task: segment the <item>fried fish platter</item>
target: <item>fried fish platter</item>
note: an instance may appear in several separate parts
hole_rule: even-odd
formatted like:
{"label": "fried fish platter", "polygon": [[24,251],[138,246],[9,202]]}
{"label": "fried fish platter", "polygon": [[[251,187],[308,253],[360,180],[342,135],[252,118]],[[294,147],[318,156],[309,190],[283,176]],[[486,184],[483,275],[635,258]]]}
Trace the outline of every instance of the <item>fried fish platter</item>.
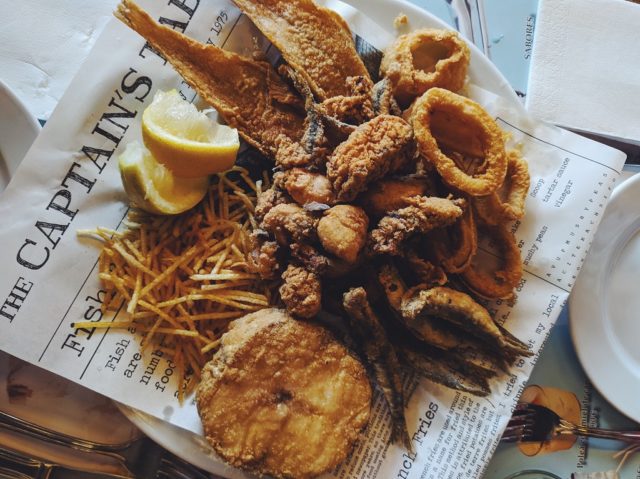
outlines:
{"label": "fried fish platter", "polygon": [[[367,420],[371,393],[361,362],[310,323],[324,309],[343,319],[344,341],[357,354],[386,401],[392,420],[392,438],[411,448],[404,408],[401,370],[406,369],[444,386],[479,395],[490,394],[489,381],[508,370],[518,357],[531,355],[527,347],[507,332],[488,311],[485,300],[512,298],[523,271],[515,238],[507,222],[522,217],[529,182],[526,164],[515,149],[507,149],[507,137],[490,114],[464,94],[470,49],[455,33],[425,29],[402,37],[385,52],[380,71],[383,78],[374,85],[355,50],[349,29],[339,16],[306,0],[233,0],[280,51],[285,62],[277,68],[203,45],[152,21],[129,0],[125,0],[117,15],[148,40],[245,139],[275,163],[270,186],[260,190],[252,219],[251,252],[246,259],[249,270],[279,291],[275,301],[287,311],[267,310],[242,318],[225,337],[215,359],[205,369],[197,403],[208,440],[222,457],[234,465],[278,477],[311,477],[333,468],[346,456]],[[487,267],[480,252],[486,249],[489,237],[495,245],[496,263]]]}
{"label": "fried fish platter", "polygon": [[204,369],[197,395],[197,404],[207,438],[218,454],[232,465],[275,477],[305,479],[330,471],[346,458],[368,421],[372,394],[366,372],[361,363],[325,330],[317,325],[295,320],[283,310],[265,309],[236,320],[222,338],[221,347]]}

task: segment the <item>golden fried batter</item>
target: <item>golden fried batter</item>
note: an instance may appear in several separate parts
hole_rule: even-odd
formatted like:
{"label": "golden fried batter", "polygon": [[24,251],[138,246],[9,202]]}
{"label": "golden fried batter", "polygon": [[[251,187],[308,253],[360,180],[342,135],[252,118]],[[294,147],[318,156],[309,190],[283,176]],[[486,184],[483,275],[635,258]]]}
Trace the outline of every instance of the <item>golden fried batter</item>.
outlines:
{"label": "golden fried batter", "polygon": [[281,204],[277,204],[266,213],[262,222],[261,227],[273,235],[279,244],[286,247],[293,241],[303,241],[315,238],[316,234],[316,228],[318,220],[301,207],[294,203],[285,203]]}
{"label": "golden fried batter", "polygon": [[425,233],[433,229],[452,224],[463,212],[464,200],[450,200],[445,198],[417,196],[408,199],[409,206],[394,211],[381,219],[377,226],[370,234],[371,250],[376,253],[397,255],[401,253],[400,247],[401,243],[415,233]]}
{"label": "golden fried batter", "polygon": [[366,243],[368,223],[368,217],[361,208],[350,205],[336,205],[325,212],[322,218],[319,220],[317,230],[318,236],[323,247],[330,253],[350,263],[355,262],[360,252]]}
{"label": "golden fried batter", "polygon": [[335,194],[333,190],[332,185],[325,175],[300,168],[293,168],[280,173],[276,176],[278,182],[300,206],[310,203],[319,203],[329,205],[335,204]]}
{"label": "golden fried batter", "polygon": [[308,271],[302,267],[290,264],[282,275],[283,282],[279,290],[281,298],[290,313],[296,316],[304,318],[311,318],[317,315],[321,308],[321,285],[319,276],[315,273]]}
{"label": "golden fried batter", "polygon": [[413,134],[411,126],[399,117],[388,115],[380,115],[359,127],[342,143],[335,149],[327,164],[327,175],[333,186],[339,201],[351,201],[360,193],[364,191],[370,183],[405,166],[411,158],[413,145]]}
{"label": "golden fried batter", "polygon": [[257,221],[262,221],[267,212],[278,204],[289,203],[292,201],[285,192],[274,186],[272,187],[262,192],[258,197],[254,215]]}
{"label": "golden fried batter", "polygon": [[232,465],[277,478],[308,479],[330,471],[346,458],[368,422],[372,392],[365,369],[354,357],[323,328],[293,319],[282,310],[266,309],[248,315],[233,322],[228,332],[223,336],[220,349],[202,371],[202,379],[197,392],[197,404],[206,437],[217,453]]}
{"label": "golden fried batter", "polygon": [[392,178],[386,178],[372,184],[366,192],[359,197],[358,202],[370,217],[375,218],[379,218],[385,215],[389,212],[395,210],[408,206],[407,199],[414,196],[426,196],[434,192],[430,190],[429,184],[426,178],[412,175],[411,176]]}
{"label": "golden fried batter", "polygon": [[464,86],[470,55],[470,51],[465,41],[460,38],[457,32],[437,29],[422,29],[400,36],[385,52],[380,67],[381,76],[388,78],[394,86],[395,97],[402,107],[406,107],[416,98],[432,87],[438,87],[453,91],[458,91]]}
{"label": "golden fried batter", "polygon": [[[444,181],[450,186],[471,195],[488,195],[495,192],[504,181],[508,163],[505,148],[504,134],[493,118],[477,103],[470,99],[441,88],[432,88],[420,97],[413,106],[411,119],[420,154],[434,165]],[[462,166],[455,155],[447,154],[445,147],[470,156],[474,163],[471,173],[468,165]]]}
{"label": "golden fried batter", "polygon": [[260,278],[265,279],[274,279],[281,270],[280,262],[278,257],[280,252],[280,246],[274,241],[266,241],[254,233],[251,237],[252,245],[252,249],[247,258],[248,267],[250,271],[254,272],[259,274]]}
{"label": "golden fried batter", "polygon": [[234,0],[237,6],[247,15],[261,31],[280,51],[284,59],[305,78],[314,93],[320,101],[336,96],[348,94],[347,78],[357,76],[370,77],[362,61],[356,52],[350,30],[343,18],[334,11],[318,6],[311,0]]}
{"label": "golden fried batter", "polygon": [[525,204],[530,184],[530,177],[527,163],[521,156],[517,150],[511,150],[507,153],[508,159],[507,171],[503,185],[493,194],[481,197],[475,197],[472,201],[474,207],[478,215],[484,223],[494,225],[519,219],[524,216]]}
{"label": "golden fried batter", "polygon": [[256,61],[223,50],[213,45],[204,45],[166,26],[159,25],[145,12],[131,0],[123,0],[115,13],[118,18],[146,39],[153,48],[161,53],[206,102],[214,107],[231,127],[237,128],[243,139],[272,159],[278,156],[278,150],[298,143],[303,136],[305,115],[302,103],[294,92],[277,74],[269,63]]}
{"label": "golden fried batter", "polygon": [[318,107],[323,116],[327,116],[348,124],[357,125],[365,122],[373,118],[374,114],[372,94],[373,84],[368,77],[349,77],[347,80],[347,85],[350,91],[347,95],[336,96],[329,98],[321,103]]}

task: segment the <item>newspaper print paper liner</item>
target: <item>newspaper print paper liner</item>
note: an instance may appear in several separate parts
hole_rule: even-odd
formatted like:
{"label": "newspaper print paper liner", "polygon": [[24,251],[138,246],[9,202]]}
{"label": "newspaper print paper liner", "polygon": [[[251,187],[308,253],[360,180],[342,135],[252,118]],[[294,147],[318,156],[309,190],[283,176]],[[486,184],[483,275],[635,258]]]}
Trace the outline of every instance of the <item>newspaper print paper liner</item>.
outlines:
{"label": "newspaper print paper liner", "polygon": [[[34,230],[34,221],[42,216],[71,164],[81,172],[94,166],[81,151],[82,145],[113,147],[96,128],[107,126],[100,113],[115,102],[137,113],[146,105],[134,96],[146,91],[142,77],[153,78],[153,89],[180,86],[182,81],[168,65],[144,47],[144,40],[114,20],[108,25],[0,201],[0,212],[8,226],[0,232],[0,240],[5,247],[0,253],[6,272],[0,280],[0,292],[11,291],[15,284],[28,282],[33,291],[9,323],[0,321],[0,348],[156,417],[200,434],[202,429],[192,402],[180,407],[174,397],[175,380],[162,387],[171,367],[165,358],[150,363],[148,377],[143,363],[137,362],[136,380],[127,380],[122,376],[139,347],[126,332],[114,331],[82,336],[69,325],[85,314],[100,285],[94,268],[98,250],[93,243],[77,240],[71,232],[62,237],[46,268],[32,272],[15,265],[16,252]],[[501,74],[472,46],[471,81],[503,96],[503,100],[480,89],[469,90],[495,117],[521,147],[530,164],[533,184],[524,221],[513,225],[525,262],[525,273],[516,302],[489,305],[492,312],[508,329],[538,352],[567,297],[610,192],[625,159],[619,152],[557,129],[550,128],[522,117],[522,109]],[[379,395],[375,401],[367,436],[337,473],[336,477],[475,477],[481,475],[507,421],[510,411],[534,364],[535,358],[520,362],[509,375],[494,380],[492,396],[478,400],[427,382],[407,377],[407,419],[417,454],[409,454],[397,445],[388,445],[389,426],[386,410]],[[75,194],[73,206],[80,209],[69,229],[74,230],[99,226],[116,227],[127,212],[127,202],[120,184],[116,161],[98,157],[104,165],[90,195]],[[380,25],[370,23],[354,9],[336,2],[329,4],[346,16],[354,31],[381,49],[394,37],[393,20],[400,12],[408,15],[410,29],[425,26],[443,27],[442,23],[412,5],[398,1],[363,2],[353,3],[375,19]],[[209,38],[224,9],[226,20],[219,43],[230,49],[250,54],[253,35],[264,46],[264,41],[246,19],[238,18],[238,10],[225,0],[202,0],[195,14],[191,10],[187,33],[203,41]],[[179,7],[184,20],[189,7],[185,2],[164,4],[147,0],[142,4],[155,17],[174,18]],[[114,157],[127,142],[140,136],[140,124],[134,120],[120,120]],[[154,425],[144,429],[155,439],[177,452],[182,440]],[[206,468],[216,472],[225,466],[212,460]],[[226,35],[230,25],[245,35]],[[129,95],[121,96],[126,85]]]}

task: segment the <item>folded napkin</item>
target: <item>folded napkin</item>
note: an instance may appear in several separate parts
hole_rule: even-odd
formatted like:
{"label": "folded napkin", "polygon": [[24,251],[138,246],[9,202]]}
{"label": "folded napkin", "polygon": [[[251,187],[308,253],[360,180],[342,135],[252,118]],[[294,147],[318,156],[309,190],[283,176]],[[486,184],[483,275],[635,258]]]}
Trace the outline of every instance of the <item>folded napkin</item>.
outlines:
{"label": "folded napkin", "polygon": [[623,0],[540,0],[535,35],[526,106],[534,116],[558,125],[634,143],[640,144],[640,36],[638,28],[640,24],[640,5]]}

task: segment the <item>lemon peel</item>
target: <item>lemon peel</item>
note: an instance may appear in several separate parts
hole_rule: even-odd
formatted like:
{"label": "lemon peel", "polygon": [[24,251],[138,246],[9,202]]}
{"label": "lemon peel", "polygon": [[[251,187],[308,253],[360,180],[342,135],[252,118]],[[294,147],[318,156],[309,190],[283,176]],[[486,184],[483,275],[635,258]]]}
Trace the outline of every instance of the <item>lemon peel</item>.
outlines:
{"label": "lemon peel", "polygon": [[173,215],[189,210],[199,203],[207,193],[209,182],[208,175],[196,178],[184,178],[175,176],[169,169],[155,159],[151,153],[138,142],[134,142],[128,144],[123,152],[119,155],[118,162],[122,183],[132,205],[154,214]]}
{"label": "lemon peel", "polygon": [[239,138],[237,130],[217,123],[198,110],[194,105],[184,100],[176,90],[165,91],[157,91],[151,103],[145,110],[142,117],[142,135],[145,145],[156,159],[172,171],[175,176],[192,178],[200,177],[227,170],[234,165],[239,147]]}

